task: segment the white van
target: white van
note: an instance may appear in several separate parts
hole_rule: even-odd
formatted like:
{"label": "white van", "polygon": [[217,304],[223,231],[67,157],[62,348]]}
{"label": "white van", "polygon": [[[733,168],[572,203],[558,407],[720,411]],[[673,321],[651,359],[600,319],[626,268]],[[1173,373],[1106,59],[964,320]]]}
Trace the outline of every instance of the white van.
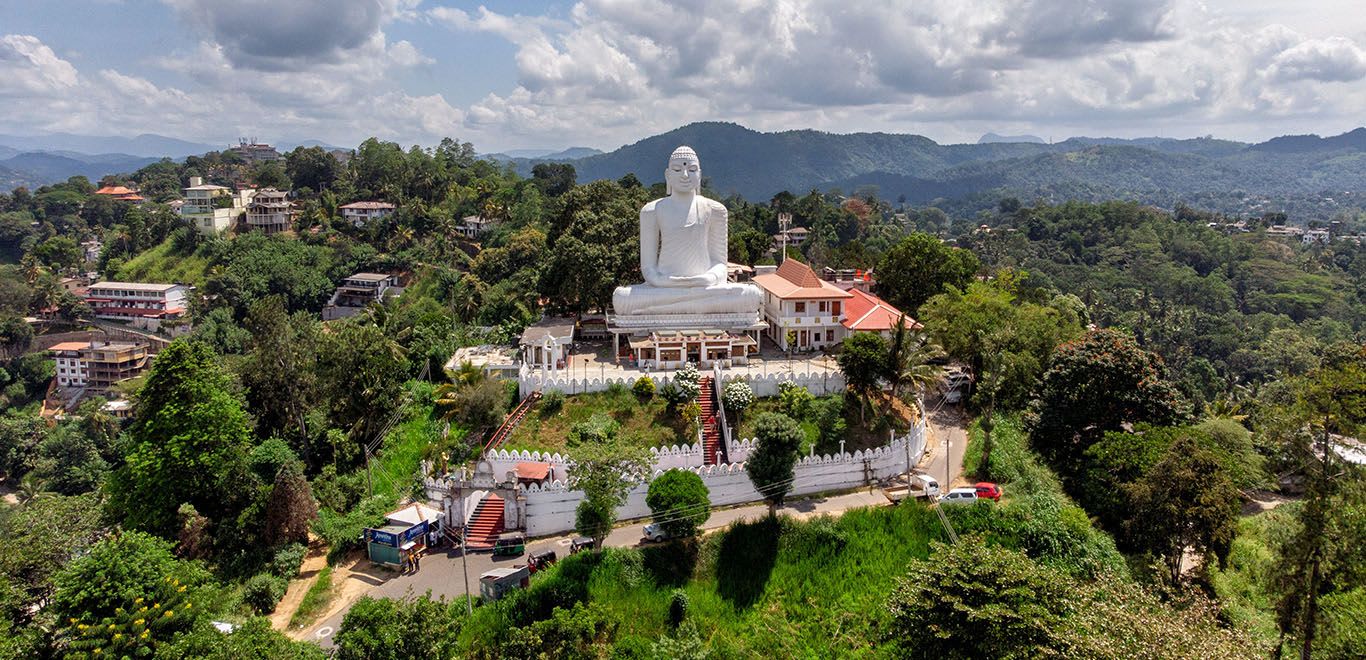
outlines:
{"label": "white van", "polygon": [[923,474],[912,474],[910,482],[910,489],[915,497],[937,497],[940,493],[940,488],[938,483],[933,477]]}

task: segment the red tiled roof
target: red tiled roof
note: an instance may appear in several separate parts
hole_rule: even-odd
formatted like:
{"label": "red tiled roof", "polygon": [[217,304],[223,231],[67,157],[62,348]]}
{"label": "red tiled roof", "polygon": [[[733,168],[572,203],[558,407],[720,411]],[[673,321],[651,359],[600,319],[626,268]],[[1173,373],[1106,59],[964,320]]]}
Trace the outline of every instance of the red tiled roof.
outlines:
{"label": "red tiled roof", "polygon": [[137,191],[128,188],[123,186],[105,186],[96,191],[95,194],[100,195],[135,195]]}
{"label": "red tiled roof", "polygon": [[786,258],[775,272],[758,275],[752,279],[755,283],[770,293],[782,299],[832,299],[849,298],[850,294],[821,279],[809,266],[792,258]]}
{"label": "red tiled roof", "polygon": [[549,463],[541,462],[520,462],[516,464],[515,469],[519,480],[523,480],[540,481],[545,479],[549,476],[551,467]]}
{"label": "red tiled roof", "polygon": [[370,201],[359,201],[340,206],[341,209],[360,209],[364,210],[387,209],[395,209],[395,205],[386,202]]}
{"label": "red tiled roof", "polygon": [[[876,296],[857,289],[852,289],[848,292],[853,295],[845,304],[845,320],[841,323],[850,330],[857,331],[889,331],[896,328],[903,313]],[[918,329],[921,325],[909,316],[905,316],[909,328]]]}

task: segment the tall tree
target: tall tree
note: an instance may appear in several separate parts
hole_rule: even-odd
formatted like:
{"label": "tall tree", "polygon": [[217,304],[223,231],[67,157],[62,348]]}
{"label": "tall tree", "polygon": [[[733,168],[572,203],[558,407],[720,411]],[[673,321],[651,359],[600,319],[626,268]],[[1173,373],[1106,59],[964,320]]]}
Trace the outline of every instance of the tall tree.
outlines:
{"label": "tall tree", "polygon": [[248,402],[256,417],[258,437],[287,437],[295,451],[307,461],[315,462],[304,439],[309,436],[306,420],[308,411],[317,404],[320,392],[316,367],[321,330],[313,316],[305,314],[289,315],[280,296],[268,296],[251,304],[246,321],[247,330],[251,332],[251,348],[239,371]]}
{"label": "tall tree", "polygon": [[931,341],[925,333],[910,327],[907,318],[903,315],[898,320],[897,326],[888,342],[884,378],[891,390],[890,404],[892,399],[898,398],[906,387],[919,393],[942,378],[943,369],[931,362],[945,355],[943,349]]}
{"label": "tall tree", "polygon": [[671,469],[651,481],[647,493],[646,502],[652,513],[653,521],[665,529],[671,538],[693,536],[700,525],[706,521],[710,513],[709,491],[698,474],[689,470]]}
{"label": "tall tree", "polygon": [[1184,403],[1174,386],[1168,381],[1161,358],[1140,348],[1132,336],[1113,330],[1096,330],[1060,347],[1049,370],[1044,375],[1037,399],[1030,406],[1031,443],[1070,476],[1076,474],[1083,453],[1107,431],[1119,430],[1126,423],[1148,422],[1163,425],[1179,421],[1187,415]]}
{"label": "tall tree", "polygon": [[569,487],[584,492],[584,498],[576,512],[576,531],[592,538],[597,546],[612,528],[616,518],[616,509],[625,503],[627,495],[636,485],[646,481],[653,466],[653,461],[648,451],[631,443],[619,442],[582,443],[574,452],[573,465],[569,473]]}
{"label": "tall tree", "polygon": [[317,516],[317,505],[313,498],[310,486],[297,462],[291,462],[282,467],[277,474],[266,507],[265,536],[270,545],[280,545],[288,543],[300,543],[307,544],[310,525]]}
{"label": "tall tree", "polygon": [[879,334],[860,332],[852,335],[843,342],[842,349],[837,358],[837,362],[844,376],[846,384],[859,400],[861,418],[871,395],[881,387],[884,377],[888,372],[887,358],[889,353],[887,343]]}
{"label": "tall tree", "polygon": [[877,268],[879,293],[890,303],[900,309],[914,312],[929,298],[944,291],[950,286],[962,290],[970,283],[980,267],[977,257],[970,251],[945,245],[939,238],[928,234],[914,233],[905,238],[884,255]]}
{"label": "tall tree", "polygon": [[780,413],[765,413],[755,418],[753,426],[756,445],[745,462],[745,469],[755,488],[769,505],[770,515],[774,515],[788,493],[792,490],[798,456],[805,434],[795,420]]}
{"label": "tall tree", "polygon": [[177,509],[186,501],[212,520],[219,521],[239,511],[252,479],[245,460],[250,444],[248,417],[232,391],[229,380],[206,345],[181,339],[173,342],[159,353],[138,396],[137,408],[123,447],[125,464],[110,478],[111,511],[119,513],[130,526],[169,535],[175,533]]}

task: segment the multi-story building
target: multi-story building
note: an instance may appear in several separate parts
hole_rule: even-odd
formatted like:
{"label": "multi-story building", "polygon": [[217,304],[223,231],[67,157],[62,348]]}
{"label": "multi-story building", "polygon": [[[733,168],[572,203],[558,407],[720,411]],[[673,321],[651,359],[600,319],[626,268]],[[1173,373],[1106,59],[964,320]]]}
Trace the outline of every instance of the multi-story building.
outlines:
{"label": "multi-story building", "polygon": [[476,239],[491,228],[496,222],[495,220],[476,215],[471,215],[462,218],[461,224],[456,227],[456,231],[464,237],[472,240]]}
{"label": "multi-story building", "polygon": [[844,339],[845,302],[854,295],[820,278],[809,266],[792,258],[787,258],[775,269],[771,266],[758,266],[753,280],[764,292],[763,313],[768,326],[766,332],[771,340],[782,350],[813,350],[835,346]]}
{"label": "multi-story building", "polygon": [[380,302],[387,297],[399,295],[402,290],[398,285],[398,276],[378,273],[357,273],[345,279],[342,285],[336,289],[328,304],[322,311],[323,320],[332,320],[355,315],[372,302]]}
{"label": "multi-story building", "polygon": [[185,313],[188,303],[187,296],[192,287],[180,284],[166,284],[119,282],[97,282],[86,289],[84,299],[96,318],[130,322],[133,326],[154,330],[166,321],[180,318]]}
{"label": "multi-story building", "polygon": [[66,342],[57,344],[50,348],[57,364],[57,378],[59,386],[84,388],[89,392],[103,392],[116,383],[136,377],[147,368],[149,361],[147,347],[141,344],[92,341],[88,342]]}
{"label": "multi-story building", "polygon": [[89,263],[95,263],[99,261],[103,248],[103,242],[97,239],[94,239],[85,241],[80,244],[84,256],[84,260]]}
{"label": "multi-story building", "polygon": [[915,330],[923,327],[918,322],[875,295],[858,288],[849,288],[849,292],[852,296],[844,306],[845,317],[842,322],[846,337],[856,332],[875,332],[886,338],[890,338],[904,317],[908,329]]}
{"label": "multi-story building", "polygon": [[243,189],[235,192],[227,187],[203,183],[202,177],[190,177],[190,187],[183,189],[184,202],[180,207],[180,215],[190,222],[201,233],[212,236],[227,230],[242,215],[256,192],[251,189]]}
{"label": "multi-story building", "polygon": [[250,229],[262,231],[267,234],[273,234],[290,229],[294,214],[293,205],[288,199],[288,192],[278,190],[274,188],[264,188],[257,191],[248,205],[246,215],[247,224]]}
{"label": "multi-story building", "polygon": [[257,143],[254,137],[251,141],[242,138],[237,146],[231,147],[226,151],[236,154],[249,164],[279,161],[282,157],[274,147],[268,144]]}
{"label": "multi-story building", "polygon": [[344,219],[350,222],[357,227],[363,227],[371,221],[385,217],[394,212],[396,208],[393,204],[376,201],[361,201],[339,206],[340,210]]}

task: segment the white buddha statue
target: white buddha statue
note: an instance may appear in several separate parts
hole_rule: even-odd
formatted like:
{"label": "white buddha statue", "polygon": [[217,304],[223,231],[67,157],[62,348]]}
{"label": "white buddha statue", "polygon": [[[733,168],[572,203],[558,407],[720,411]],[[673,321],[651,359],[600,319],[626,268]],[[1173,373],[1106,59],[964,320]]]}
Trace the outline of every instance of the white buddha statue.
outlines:
{"label": "white buddha statue", "polygon": [[617,288],[613,295],[613,307],[619,321],[629,322],[632,316],[734,314],[751,315],[757,320],[761,303],[761,293],[755,285],[727,282],[728,214],[725,206],[700,194],[702,178],[698,156],[690,147],[680,146],[670,157],[665,174],[668,197],[648,202],[640,211],[640,264],[645,283]]}

